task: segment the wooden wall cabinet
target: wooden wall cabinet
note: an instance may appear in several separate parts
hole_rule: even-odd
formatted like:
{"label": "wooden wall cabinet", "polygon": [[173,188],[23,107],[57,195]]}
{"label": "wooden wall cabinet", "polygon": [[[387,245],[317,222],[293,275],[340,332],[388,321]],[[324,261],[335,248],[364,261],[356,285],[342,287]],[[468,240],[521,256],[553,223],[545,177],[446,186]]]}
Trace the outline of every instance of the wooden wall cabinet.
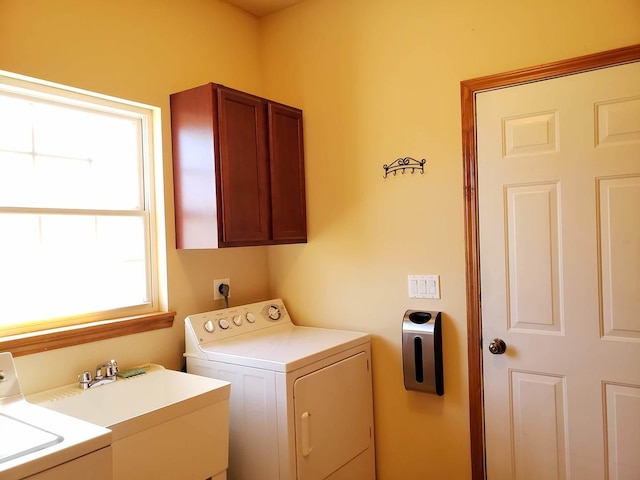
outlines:
{"label": "wooden wall cabinet", "polygon": [[307,242],[302,115],[301,110],[274,102],[216,84],[210,83],[205,85],[170,95],[176,227],[176,246],[180,249],[201,249],[236,246],[265,245]]}

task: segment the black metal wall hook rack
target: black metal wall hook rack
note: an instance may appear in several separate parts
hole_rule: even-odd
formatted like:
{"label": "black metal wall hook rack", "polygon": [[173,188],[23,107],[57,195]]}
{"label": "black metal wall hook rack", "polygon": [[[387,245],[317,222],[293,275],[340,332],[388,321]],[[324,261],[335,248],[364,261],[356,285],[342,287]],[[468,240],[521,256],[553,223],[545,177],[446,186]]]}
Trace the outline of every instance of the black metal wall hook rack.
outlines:
{"label": "black metal wall hook rack", "polygon": [[424,166],[427,161],[425,159],[417,160],[413,158],[409,157],[405,157],[396,159],[395,161],[388,165],[387,164],[383,165],[384,173],[383,178],[387,178],[388,174],[392,172],[394,177],[399,169],[403,175],[406,169],[410,169],[412,175],[417,169],[422,174],[424,174]]}

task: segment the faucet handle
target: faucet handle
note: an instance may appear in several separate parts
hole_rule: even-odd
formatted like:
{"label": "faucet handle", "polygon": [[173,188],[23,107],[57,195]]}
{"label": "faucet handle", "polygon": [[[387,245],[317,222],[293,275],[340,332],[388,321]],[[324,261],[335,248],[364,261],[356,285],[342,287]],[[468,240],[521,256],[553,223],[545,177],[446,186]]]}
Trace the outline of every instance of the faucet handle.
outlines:
{"label": "faucet handle", "polygon": [[[96,374],[95,379],[101,379],[105,377],[113,377],[118,372],[118,368],[117,363],[113,358],[101,364],[96,367]],[[103,372],[103,366],[104,368],[104,375]]]}
{"label": "faucet handle", "polygon": [[117,362],[113,359],[112,359],[105,363],[105,373],[106,377],[115,377],[115,376],[119,370],[118,367]]}
{"label": "faucet handle", "polygon": [[79,375],[78,376],[78,381],[80,385],[80,387],[84,389],[88,388],[92,380],[92,376],[90,371],[86,371]]}

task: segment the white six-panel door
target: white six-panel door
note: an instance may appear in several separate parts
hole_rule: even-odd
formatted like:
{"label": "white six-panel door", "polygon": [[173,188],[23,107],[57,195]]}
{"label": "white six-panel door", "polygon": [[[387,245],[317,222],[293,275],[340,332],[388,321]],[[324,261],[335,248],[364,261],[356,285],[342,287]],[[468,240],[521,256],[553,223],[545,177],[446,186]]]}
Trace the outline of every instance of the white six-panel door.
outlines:
{"label": "white six-panel door", "polygon": [[[488,480],[603,480],[640,480],[640,62],[555,79],[481,93],[476,96],[483,340],[483,367],[487,476]],[[489,345],[495,339],[501,339],[508,345],[505,354],[490,354]]]}

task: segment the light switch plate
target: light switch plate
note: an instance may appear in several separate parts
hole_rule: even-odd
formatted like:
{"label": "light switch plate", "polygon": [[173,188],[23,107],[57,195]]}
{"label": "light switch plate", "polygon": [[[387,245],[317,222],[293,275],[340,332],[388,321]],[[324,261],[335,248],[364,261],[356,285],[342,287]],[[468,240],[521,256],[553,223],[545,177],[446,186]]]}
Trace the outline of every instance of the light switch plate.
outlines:
{"label": "light switch plate", "polygon": [[408,275],[408,288],[409,298],[440,299],[440,294],[439,275]]}

